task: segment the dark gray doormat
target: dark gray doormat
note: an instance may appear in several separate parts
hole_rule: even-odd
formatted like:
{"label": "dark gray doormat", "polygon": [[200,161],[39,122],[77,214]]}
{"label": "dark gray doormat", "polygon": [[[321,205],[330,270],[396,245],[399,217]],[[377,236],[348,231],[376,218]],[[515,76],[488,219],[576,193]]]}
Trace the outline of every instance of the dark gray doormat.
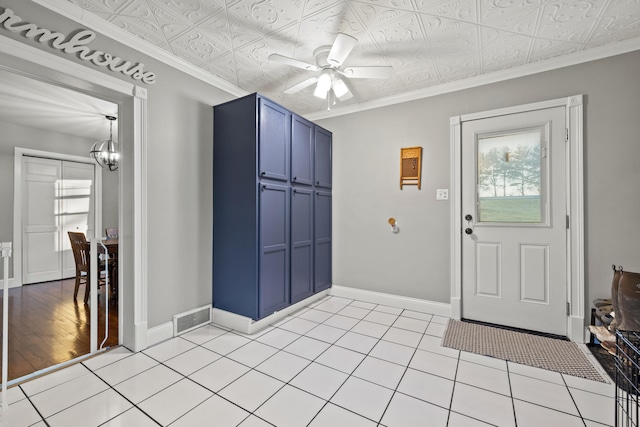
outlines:
{"label": "dark gray doormat", "polygon": [[521,364],[540,368],[595,381],[606,382],[581,349],[573,342],[482,325],[473,323],[457,321],[452,319],[449,323],[442,340],[442,346],[484,355]]}

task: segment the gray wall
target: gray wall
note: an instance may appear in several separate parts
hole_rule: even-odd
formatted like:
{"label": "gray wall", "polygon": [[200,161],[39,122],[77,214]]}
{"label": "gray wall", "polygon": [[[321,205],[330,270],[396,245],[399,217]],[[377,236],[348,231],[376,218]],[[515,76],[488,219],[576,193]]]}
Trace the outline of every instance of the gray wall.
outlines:
{"label": "gray wall", "polygon": [[[99,34],[91,44],[91,48],[106,51],[130,61],[145,63],[145,70],[157,73],[157,84],[145,85],[119,73],[113,73],[79,60],[72,55],[65,54],[11,32],[1,29],[0,35],[6,36],[130,83],[139,84],[147,89],[148,151],[147,173],[148,183],[147,201],[148,205],[147,225],[148,229],[148,326],[152,327],[172,321],[172,315],[211,303],[212,181],[212,155],[213,119],[212,106],[233,99],[231,95],[162,63],[127,46],[117,43]],[[1,6],[10,8],[25,20],[54,31],[69,34],[78,29],[86,27],[58,15],[34,3],[21,0],[3,0]]]}
{"label": "gray wall", "polygon": [[[640,225],[638,221],[640,209],[640,139],[640,119],[640,85],[638,79],[640,51],[566,68],[402,104],[318,121],[323,126],[334,132],[334,199],[333,203],[334,227],[333,284],[449,303],[450,275],[450,219],[449,202],[435,201],[435,189],[450,188],[449,118],[453,116],[585,93],[585,158],[586,278],[588,290],[587,300],[610,295],[611,263],[621,264],[628,270],[640,271]],[[400,147],[423,146],[423,190],[410,187],[400,190],[398,184]],[[400,233],[393,235],[386,221],[391,215],[399,221]]]}

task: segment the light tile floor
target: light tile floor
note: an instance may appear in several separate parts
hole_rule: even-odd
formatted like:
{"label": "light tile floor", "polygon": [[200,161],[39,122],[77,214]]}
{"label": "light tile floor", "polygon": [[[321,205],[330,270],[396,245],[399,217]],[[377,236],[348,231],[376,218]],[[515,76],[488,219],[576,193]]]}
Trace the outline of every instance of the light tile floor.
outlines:
{"label": "light tile floor", "polygon": [[318,427],[505,426],[574,426],[593,427],[614,425],[614,386],[441,347],[440,343],[448,318],[335,297],[328,297],[299,311],[255,335],[248,336],[213,325],[205,326],[137,353],[120,348],[9,389],[9,410],[0,417],[0,425],[13,427],[30,426],[170,426]]}

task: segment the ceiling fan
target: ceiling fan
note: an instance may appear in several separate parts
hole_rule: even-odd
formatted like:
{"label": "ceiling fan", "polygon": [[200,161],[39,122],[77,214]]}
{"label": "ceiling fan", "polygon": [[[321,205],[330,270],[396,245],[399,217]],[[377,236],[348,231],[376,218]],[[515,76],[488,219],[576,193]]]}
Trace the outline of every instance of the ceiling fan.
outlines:
{"label": "ceiling fan", "polygon": [[313,52],[317,65],[311,64],[278,54],[271,54],[268,59],[275,62],[279,62],[309,71],[320,72],[319,76],[309,78],[285,90],[284,94],[294,94],[316,83],[314,94],[317,98],[326,99],[330,91],[341,101],[349,99],[353,96],[346,83],[341,77],[354,78],[386,79],[392,76],[394,69],[390,66],[361,66],[341,68],[344,62],[355,46],[358,40],[353,37],[343,33],[338,33],[333,45],[320,47]]}

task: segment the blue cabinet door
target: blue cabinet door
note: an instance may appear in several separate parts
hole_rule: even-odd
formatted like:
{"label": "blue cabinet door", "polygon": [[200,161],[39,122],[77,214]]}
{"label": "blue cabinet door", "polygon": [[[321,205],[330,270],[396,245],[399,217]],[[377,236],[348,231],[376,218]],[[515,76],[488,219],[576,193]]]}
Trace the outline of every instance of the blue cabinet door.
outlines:
{"label": "blue cabinet door", "polygon": [[286,181],[289,179],[290,125],[291,113],[284,108],[265,99],[260,98],[259,105],[259,131],[258,135],[259,145],[258,149],[259,163],[259,174],[261,178],[268,178]]}
{"label": "blue cabinet door", "polygon": [[322,128],[316,127],[314,136],[315,142],[315,151],[314,155],[315,159],[315,166],[314,170],[315,180],[315,185],[322,187],[331,188],[332,182],[332,172],[331,168],[332,160],[332,134]]}
{"label": "blue cabinet door", "polygon": [[258,306],[260,319],[289,305],[289,214],[289,187],[282,185],[260,183],[260,190],[260,261],[259,270],[260,281]]}
{"label": "blue cabinet door", "polygon": [[332,280],[331,264],[332,250],[332,231],[331,226],[332,222],[331,215],[332,210],[331,193],[322,191],[316,191],[315,204],[314,210],[315,214],[315,252],[314,256],[315,260],[314,265],[315,274],[314,275],[314,292],[318,292],[330,287]]}
{"label": "blue cabinet door", "polygon": [[291,182],[297,184],[312,185],[313,181],[313,165],[312,161],[314,146],[314,125],[306,120],[296,115],[292,115],[291,148]]}
{"label": "blue cabinet door", "polygon": [[296,187],[291,189],[291,281],[291,303],[293,304],[313,294],[314,290],[313,279],[313,190]]}

